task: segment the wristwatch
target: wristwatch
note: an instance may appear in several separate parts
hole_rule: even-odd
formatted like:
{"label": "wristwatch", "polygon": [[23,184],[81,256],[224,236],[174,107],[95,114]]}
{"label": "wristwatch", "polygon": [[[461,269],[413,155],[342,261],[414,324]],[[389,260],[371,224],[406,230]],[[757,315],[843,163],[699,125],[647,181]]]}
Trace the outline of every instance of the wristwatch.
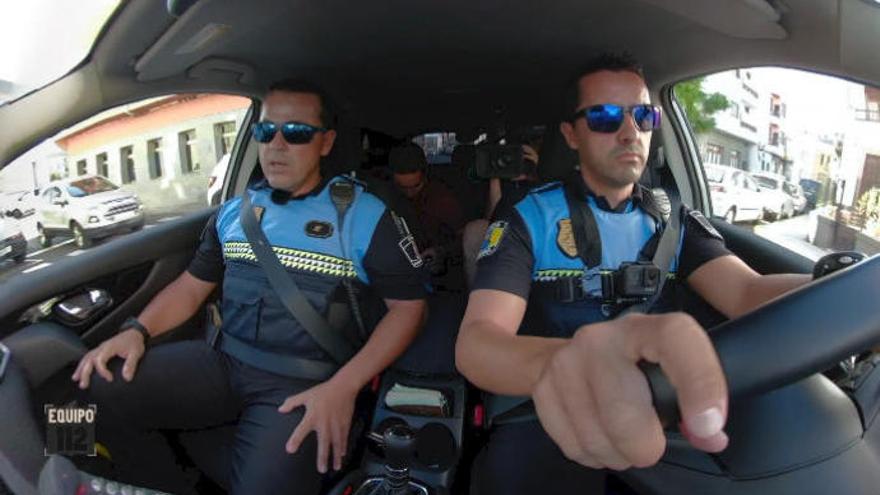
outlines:
{"label": "wristwatch", "polygon": [[146,346],[150,339],[150,335],[147,329],[137,318],[133,317],[128,317],[123,323],[120,327],[119,332],[121,332],[130,329],[135,329],[142,335],[144,344]]}

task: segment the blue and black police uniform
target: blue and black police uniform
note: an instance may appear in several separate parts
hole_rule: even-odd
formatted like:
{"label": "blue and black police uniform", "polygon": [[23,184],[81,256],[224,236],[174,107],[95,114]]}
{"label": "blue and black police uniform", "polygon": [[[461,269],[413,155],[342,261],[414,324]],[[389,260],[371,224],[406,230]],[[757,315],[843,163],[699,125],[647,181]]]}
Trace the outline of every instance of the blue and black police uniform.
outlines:
{"label": "blue and black police uniform", "polygon": [[[258,262],[240,224],[241,197],[225,202],[204,228],[200,245],[187,271],[200,280],[223,284],[221,311],[222,323],[219,345],[212,346],[203,341],[188,341],[156,346],[145,353],[131,384],[119,378],[110,383],[96,377],[91,390],[100,412],[99,426],[114,442],[108,449],[123,466],[136,466],[136,472],[122,473],[130,482],[177,492],[191,490],[167,444],[153,429],[194,429],[232,423],[235,431],[231,449],[231,470],[226,475],[231,493],[277,493],[318,494],[323,477],[316,470],[316,435],[310,435],[294,456],[286,453],[284,445],[303,416],[303,407],[284,415],[276,410],[286,398],[318,384],[324,377],[287,376],[271,365],[280,361],[303,359],[326,364],[332,371],[338,367],[284,306]],[[344,176],[326,180],[308,194],[288,199],[263,181],[246,191],[273,251],[317,312],[332,320],[331,307],[348,302],[348,291],[342,289],[347,280],[366,314],[378,305],[364,301],[424,299],[427,280],[405,225],[360,183],[354,183],[354,197],[340,224],[339,213],[330,196],[331,185],[339,181],[354,181]],[[345,332],[358,336],[351,319]],[[365,316],[366,321],[377,322],[381,315]],[[363,343],[369,335],[358,335]]]}
{"label": "blue and black police uniform", "polygon": [[[636,185],[630,198],[614,208],[590,191],[578,174],[566,183],[556,182],[536,188],[513,206],[497,212],[478,255],[478,269],[473,289],[493,289],[512,293],[528,301],[526,314],[518,331],[519,335],[569,338],[583,325],[612,319],[636,301],[618,297],[608,291],[608,282],[623,263],[650,262],[666,224],[668,209],[664,212],[663,201],[649,189]],[[490,395],[487,403],[492,425],[489,442],[483,453],[480,470],[481,494],[521,494],[603,493],[604,477],[601,471],[585,468],[567,459],[540,426],[530,402]],[[689,275],[706,262],[729,253],[721,236],[699,212],[682,207],[676,214],[681,214],[681,231],[662,291],[650,312],[662,312],[680,309],[681,291]],[[584,239],[589,243],[599,242],[601,255],[592,267],[587,265],[577,249],[576,235],[566,196],[567,187],[573,201],[585,202],[594,219],[599,239]]]}

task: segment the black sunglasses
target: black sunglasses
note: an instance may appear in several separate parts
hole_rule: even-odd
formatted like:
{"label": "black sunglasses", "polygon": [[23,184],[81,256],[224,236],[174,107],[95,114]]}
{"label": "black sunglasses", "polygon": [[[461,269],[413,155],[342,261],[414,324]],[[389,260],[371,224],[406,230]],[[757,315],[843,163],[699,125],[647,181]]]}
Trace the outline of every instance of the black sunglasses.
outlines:
{"label": "black sunglasses", "polygon": [[[291,144],[304,144],[309,143],[317,132],[327,132],[327,128],[313,126],[308,124],[297,122],[286,122],[280,125],[280,130],[282,135],[287,142]],[[252,134],[255,140],[260,143],[267,143],[271,141],[279,129],[279,124],[266,120],[252,124]]]}
{"label": "black sunglasses", "polygon": [[634,105],[627,107],[614,104],[598,104],[576,111],[572,119],[573,120],[583,115],[590,130],[601,133],[612,133],[618,131],[622,124],[627,113],[631,114],[639,130],[643,132],[647,132],[659,128],[661,117],[661,110],[658,106],[647,104]]}

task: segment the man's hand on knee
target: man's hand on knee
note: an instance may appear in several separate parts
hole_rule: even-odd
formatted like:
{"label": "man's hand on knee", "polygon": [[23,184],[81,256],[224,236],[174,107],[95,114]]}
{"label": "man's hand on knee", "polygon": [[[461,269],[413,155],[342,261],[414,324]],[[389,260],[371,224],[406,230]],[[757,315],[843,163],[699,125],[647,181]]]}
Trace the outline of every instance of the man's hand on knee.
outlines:
{"label": "man's hand on knee", "polygon": [[95,371],[109,382],[113,382],[113,374],[107,369],[107,362],[114,357],[119,357],[125,360],[122,371],[123,378],[129,382],[133,379],[138,363],[145,351],[143,338],[137,330],[129,329],[105,341],[99,346],[88,353],[81,359],[71,378],[74,382],[79,382],[79,388],[84,389],[89,387],[92,372]]}
{"label": "man's hand on knee", "polygon": [[306,407],[303,418],[290,437],[286,445],[287,452],[292,454],[296,452],[304,440],[312,431],[316,432],[318,445],[317,454],[317,470],[324,474],[327,470],[328,458],[332,452],[334,470],[340,470],[347,450],[348,435],[354,410],[355,400],[359,390],[335,382],[331,379],[301,393],[288,397],[279,408],[279,412],[286,414],[299,407]]}
{"label": "man's hand on knee", "polygon": [[652,404],[649,384],[637,364],[642,360],[659,363],[677,392],[682,418],[681,430],[695,447],[710,452],[718,452],[726,447],[728,439],[723,430],[727,412],[727,394],[726,383],[716,354],[704,330],[690,317],[681,313],[662,315],[633,315],[607,322],[581,327],[570,342],[555,353],[546,365],[532,395],[541,424],[567,457],[585,466],[621,470],[633,467],[646,467],[657,463],[665,449],[665,435]]}

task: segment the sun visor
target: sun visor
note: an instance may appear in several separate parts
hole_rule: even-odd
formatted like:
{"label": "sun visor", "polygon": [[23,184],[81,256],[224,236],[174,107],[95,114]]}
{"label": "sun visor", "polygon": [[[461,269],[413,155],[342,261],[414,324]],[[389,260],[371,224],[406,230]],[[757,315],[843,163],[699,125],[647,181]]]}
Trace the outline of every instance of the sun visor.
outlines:
{"label": "sun visor", "polygon": [[[231,73],[239,81],[245,83],[252,81],[254,72],[253,68],[243,63],[226,59],[222,55],[224,47],[230,46],[234,38],[234,29],[240,30],[245,27],[240,25],[233,26],[232,19],[240,19],[236,16],[237,2],[226,2],[214,0],[200,0],[189,7],[171,27],[138,59],[135,65],[138,80],[142,82],[151,81],[186,73],[190,77],[206,78],[213,72]],[[252,31],[253,26],[248,26],[247,31]]]}
{"label": "sun visor", "polygon": [[772,5],[764,0],[729,0],[707,1],[681,0],[641,0],[688,19],[720,33],[736,38],[747,39],[761,39],[782,40],[788,37],[787,31],[779,24],[782,14]]}

